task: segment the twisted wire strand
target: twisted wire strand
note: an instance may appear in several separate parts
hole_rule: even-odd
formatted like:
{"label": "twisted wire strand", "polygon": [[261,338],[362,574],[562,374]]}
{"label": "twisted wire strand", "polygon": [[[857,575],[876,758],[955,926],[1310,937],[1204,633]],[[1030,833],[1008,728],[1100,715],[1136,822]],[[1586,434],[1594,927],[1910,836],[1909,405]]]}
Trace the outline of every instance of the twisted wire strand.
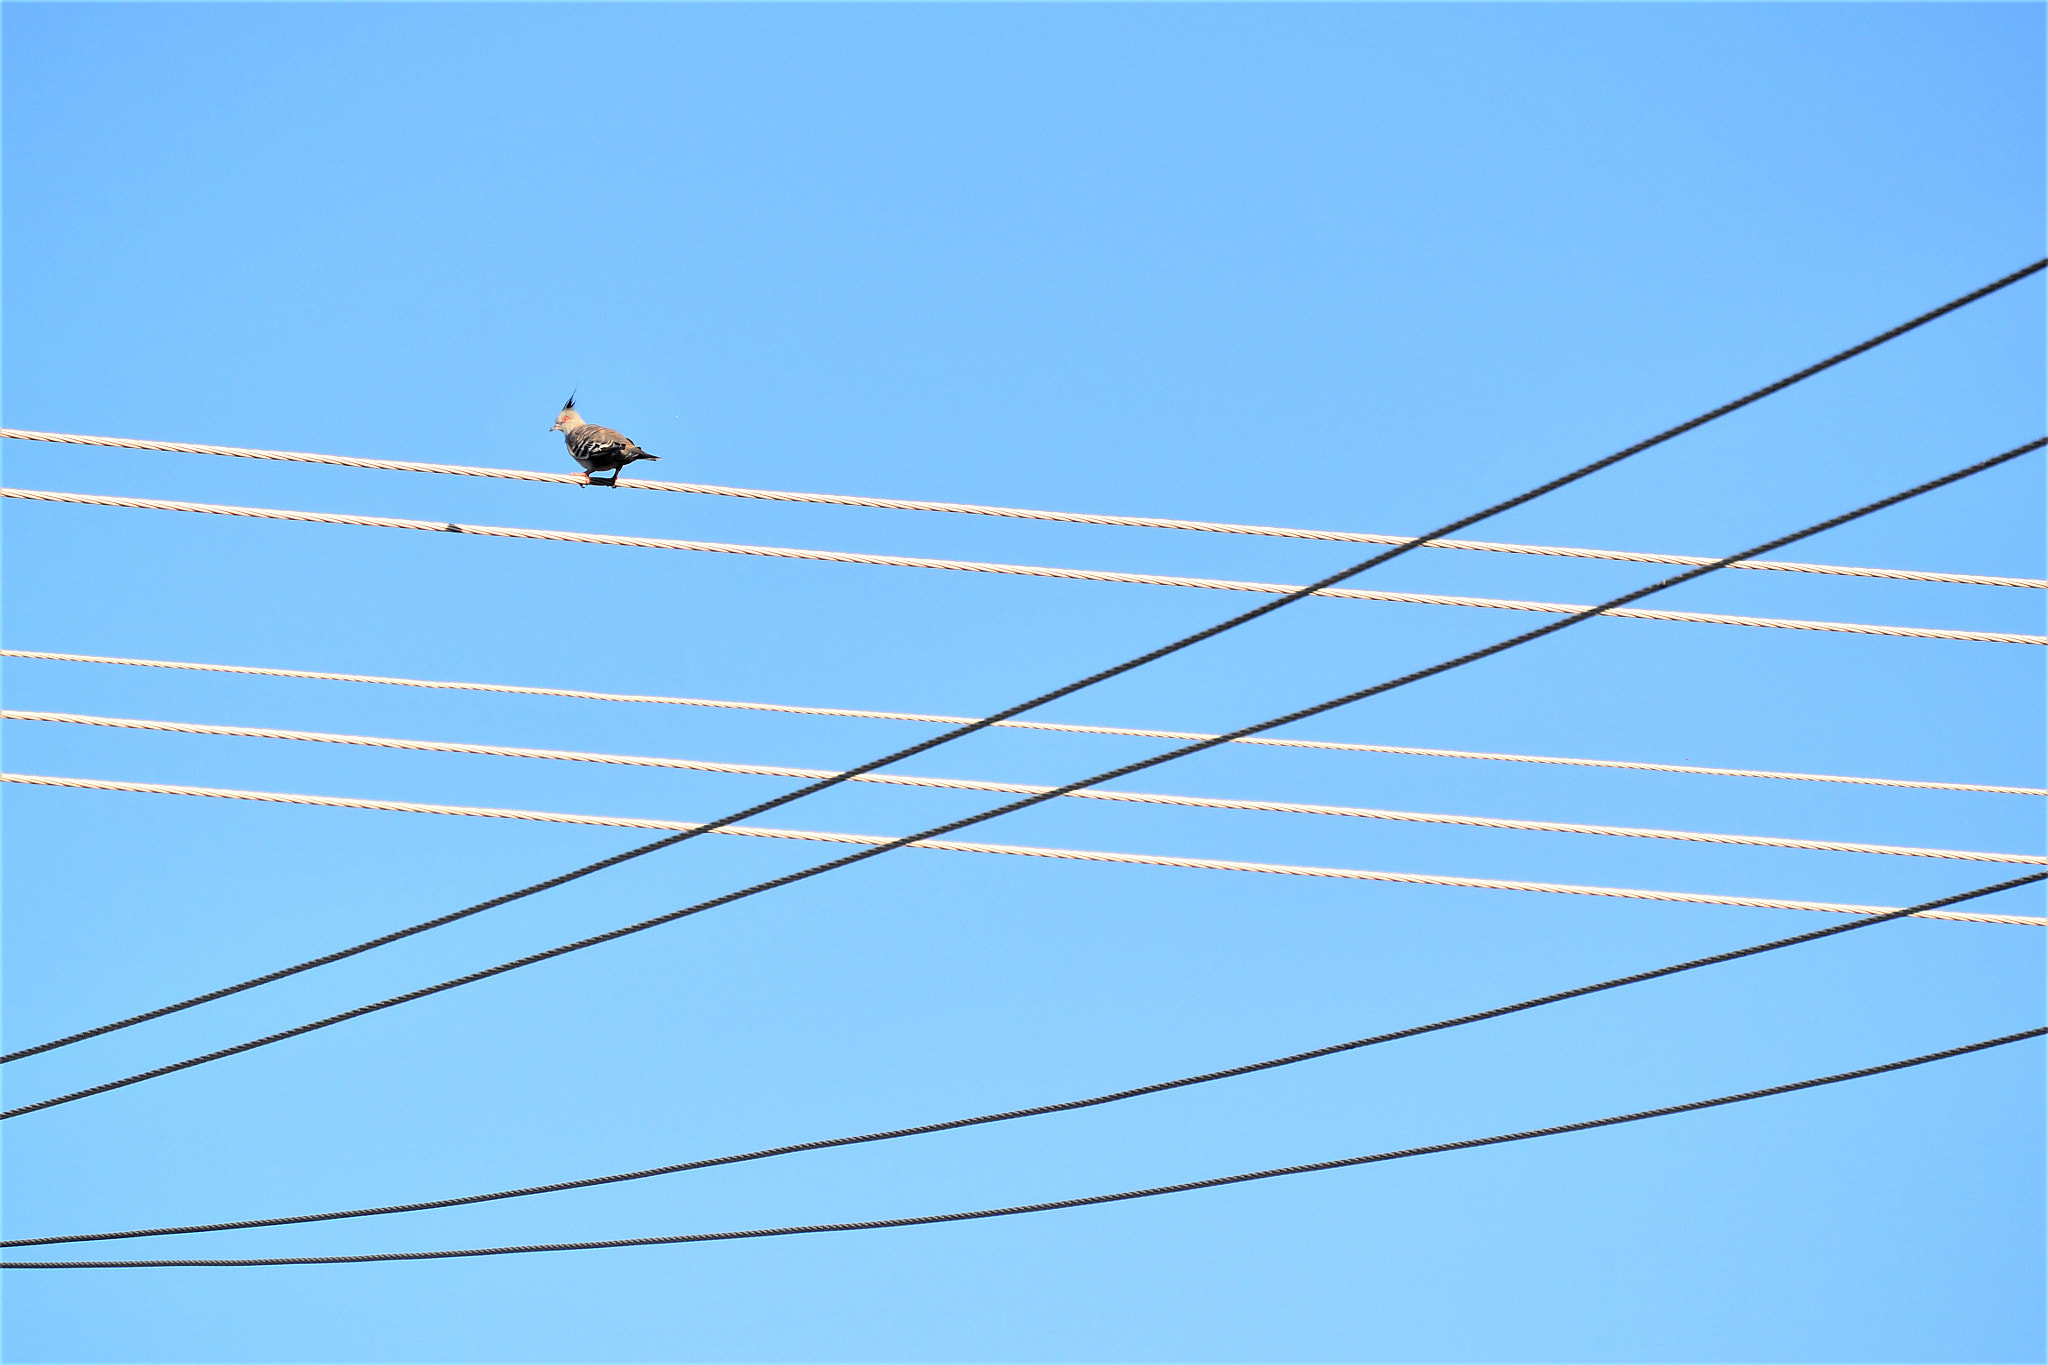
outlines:
{"label": "twisted wire strand", "polygon": [[2048,1027],[2039,1027],[1880,1065],[1728,1095],[1600,1118],[1515,1132],[1105,1194],[977,1210],[899,1218],[594,1241],[330,1256],[89,1261],[0,1261],[0,1269],[78,1269],[277,1266],[407,1261],[680,1244],[830,1232],[863,1231],[1004,1217],[1105,1204],[1579,1132],[1765,1098],[1911,1068],[2048,1035]]}
{"label": "twisted wire strand", "polygon": [[[1323,804],[1092,789],[1064,793],[1073,798],[1203,809],[1345,817],[1518,831],[1598,835],[1800,850],[1925,857],[1984,862],[2048,865],[2048,855],[1960,850],[1869,843],[1420,812]],[[407,751],[562,761],[737,775],[819,778],[833,770],[423,740],[7,709],[0,711],[0,719],[73,724],[124,730],[295,741]],[[860,775],[854,781],[917,788],[1026,794],[1051,793],[1054,789],[1044,785],[886,773]]]}
{"label": "twisted wire strand", "polygon": [[[1626,889],[1516,880],[1334,868],[1154,854],[1052,848],[931,839],[905,846],[923,849],[1206,870],[1234,871],[1483,889],[1578,894],[1682,903],[1859,914],[1889,913],[1885,906]],[[109,792],[199,797],[330,808],[529,821],[560,824],[642,829],[665,829],[879,847],[898,842],[890,836],[728,825],[712,830],[702,823],[644,818],[483,807],[17,773],[0,773],[0,783]],[[1927,917],[1973,922],[2048,926],[2048,918],[1940,911]],[[115,1024],[3,1056],[0,1061],[12,1061],[111,1030]],[[2048,859],[1996,856],[1982,861],[2042,864]],[[166,1007],[141,1018],[156,1017],[180,1007]]]}
{"label": "twisted wire strand", "polygon": [[[672,492],[766,501],[956,514],[1101,526],[1176,530],[1330,542],[1387,545],[1404,544],[1410,537],[1181,519],[1064,512],[951,502],[766,490],[697,483],[623,478],[619,486],[643,491]],[[0,428],[0,438],[28,441],[308,463],[384,471],[425,473],[583,486],[584,475],[416,461],[360,458],[311,453]],[[1773,561],[1755,561],[1734,568],[1965,585],[2048,589],[2048,579]],[[1694,567],[1711,562],[1707,557],[1464,540],[1433,540],[1429,548]]]}
{"label": "twisted wire strand", "polygon": [[[1587,895],[1611,898],[1747,908],[1783,909],[1864,915],[1891,913],[1890,907],[1854,904],[1590,886],[1518,880],[1308,866],[1156,854],[1070,849],[931,839],[906,846],[922,849],[1161,867],[1242,872],[1479,889]],[[889,836],[729,825],[711,831],[705,824],[655,819],[453,805],[17,773],[0,773],[0,783],[94,791],[211,798],[328,808],[529,821],[560,824],[657,830],[661,829],[851,845],[874,849],[900,842]],[[188,1006],[184,1003],[3,1056],[0,1061],[13,1061]],[[1927,918],[2046,927],[2048,918],[1930,910]]]}
{"label": "twisted wire strand", "polygon": [[[1473,663],[1564,630],[1607,611],[1869,515],[2004,464],[2047,445],[2048,438],[2037,439],[1871,503],[1728,556],[1716,564],[1690,569],[1571,616],[1407,674],[1307,707],[1036,794],[615,929],[187,1059],[1,1112],[0,1121],[72,1102],[226,1058],[631,935],[922,842],[1032,806],[1069,792],[1097,785],[1214,747],[1235,737],[1273,729]],[[452,921],[680,841],[727,826],[965,732],[958,731],[733,814],[524,889],[426,922],[420,929]],[[981,726],[1006,717],[1005,712],[981,721]]]}
{"label": "twisted wire strand", "polygon": [[[464,534],[486,537],[620,547],[700,552],[859,565],[940,570],[1134,585],[1175,587],[1271,594],[1286,600],[1306,596],[1405,604],[1511,610],[1566,615],[1585,610],[1582,605],[1441,594],[1410,593],[1026,565],[619,535],[200,503],[184,501],[0,487],[0,497],[38,502],[227,516],[287,522]],[[1625,608],[1606,613],[1619,618],[1954,641],[2048,645],[2047,635],[1772,618],[1730,614]]]}
{"label": "twisted wire strand", "polygon": [[[1884,907],[1673,892],[1638,892],[1615,888],[1302,866],[1243,861],[933,840],[910,845],[917,848],[1113,863],[1517,891],[1549,892],[1746,907],[1857,913],[1884,913]],[[0,783],[114,792],[216,798],[319,807],[653,830],[702,831],[707,827],[690,822],[258,791],[0,772]],[[0,1056],[0,1063],[13,1062],[175,1013],[374,949],[433,928],[446,920],[429,920],[267,974]],[[876,846],[891,842],[884,836],[725,826],[710,832],[750,836]],[[2048,919],[1942,911],[1929,917],[1975,922],[2048,926]]]}
{"label": "twisted wire strand", "polygon": [[[132,658],[45,651],[0,649],[0,657],[197,671],[310,680],[555,697],[638,704],[657,704],[789,714],[957,725],[972,723],[973,718],[949,715],[722,700],[484,683],[439,681],[358,674]],[[1334,751],[1573,766],[1730,777],[1867,785],[1885,787],[2048,797],[2048,788],[1912,780],[1628,761],[1531,755],[1258,736],[1230,739],[1228,743]],[[1008,720],[993,727],[1067,733],[1191,740],[1214,738],[1213,733]]]}

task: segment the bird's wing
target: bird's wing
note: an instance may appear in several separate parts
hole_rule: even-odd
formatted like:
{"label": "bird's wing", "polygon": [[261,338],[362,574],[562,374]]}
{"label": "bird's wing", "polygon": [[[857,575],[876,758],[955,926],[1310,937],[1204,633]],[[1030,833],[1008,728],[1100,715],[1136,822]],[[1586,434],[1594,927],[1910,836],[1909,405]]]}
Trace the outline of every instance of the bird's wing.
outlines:
{"label": "bird's wing", "polygon": [[615,453],[638,453],[641,449],[617,430],[587,424],[576,429],[568,438],[572,451],[580,457]]}

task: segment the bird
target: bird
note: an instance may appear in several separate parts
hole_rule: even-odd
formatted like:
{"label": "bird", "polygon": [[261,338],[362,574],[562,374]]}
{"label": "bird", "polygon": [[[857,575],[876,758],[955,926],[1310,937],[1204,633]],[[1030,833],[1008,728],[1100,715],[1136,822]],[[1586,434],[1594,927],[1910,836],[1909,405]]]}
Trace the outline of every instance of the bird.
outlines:
{"label": "bird", "polygon": [[[569,452],[586,473],[585,485],[615,487],[623,467],[637,460],[656,460],[660,458],[641,449],[632,440],[616,430],[586,422],[576,410],[574,392],[564,405],[551,430],[562,432]],[[612,478],[600,484],[594,475],[610,470]]]}

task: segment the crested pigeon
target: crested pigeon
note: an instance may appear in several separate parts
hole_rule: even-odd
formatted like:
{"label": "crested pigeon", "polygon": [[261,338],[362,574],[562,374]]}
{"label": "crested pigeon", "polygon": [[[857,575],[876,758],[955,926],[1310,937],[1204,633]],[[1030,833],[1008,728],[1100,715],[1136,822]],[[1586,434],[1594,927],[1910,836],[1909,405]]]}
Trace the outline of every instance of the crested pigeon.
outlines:
{"label": "crested pigeon", "polygon": [[598,484],[596,473],[610,471],[613,476],[601,486],[615,487],[623,467],[637,460],[656,460],[660,458],[641,449],[631,440],[616,430],[586,422],[577,412],[573,393],[550,430],[562,432],[569,452],[586,473],[586,485]]}

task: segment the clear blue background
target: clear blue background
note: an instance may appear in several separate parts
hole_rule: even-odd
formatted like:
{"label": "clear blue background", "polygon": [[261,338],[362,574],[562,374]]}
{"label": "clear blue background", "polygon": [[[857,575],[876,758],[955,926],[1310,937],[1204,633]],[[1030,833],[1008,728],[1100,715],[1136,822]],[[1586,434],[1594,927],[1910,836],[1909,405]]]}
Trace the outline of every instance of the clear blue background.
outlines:
{"label": "clear blue background", "polygon": [[[565,392],[657,453],[667,479],[1406,533],[1423,530],[1709,408],[2032,260],[2042,224],[2042,10],[2022,5],[1142,7],[11,6],[5,12],[8,426],[545,469],[571,467],[547,426]],[[1623,1129],[1078,1212],[906,1231],[492,1260],[298,1269],[14,1274],[6,1286],[15,1361],[2022,1361],[2041,1353],[2040,1044],[1894,1076]],[[245,1217],[469,1193],[1077,1096],[1293,1051],[1822,925],[1818,915],[906,852],[597,950],[8,1126],[13,1235]],[[14,647],[837,706],[985,713],[1243,609],[1234,595],[9,504],[9,644]],[[610,1237],[923,1213],[1090,1193],[1592,1117],[1860,1067],[2031,1026],[2042,1007],[2038,930],[1916,921],[1441,1036],[1097,1111],[464,1211],[51,1254],[299,1254]],[[8,1027],[19,1047],[452,909],[641,841],[626,831],[11,788]],[[2039,652],[2021,647],[1609,620],[1295,728],[1311,738],[2039,785]],[[1497,539],[1718,555],[1788,531],[2040,434],[2043,290],[2037,278],[1828,375],[1471,533]],[[1360,557],[1353,547],[521,485],[9,442],[10,484],[275,507],[1300,582]],[[2023,798],[1236,748],[1126,780],[1128,788],[1982,849],[2039,849],[2036,803]],[[986,840],[1896,905],[2000,879],[1998,866],[1066,802],[983,827]],[[876,756],[929,727],[42,664],[8,670],[14,707],[830,767]],[[713,837],[296,981],[16,1066],[15,1103],[128,1073],[676,906],[827,857],[821,846]],[[782,781],[13,725],[13,770],[682,819],[710,817],[788,787]],[[1271,716],[1529,627],[1521,614],[1318,600],[1051,708],[1076,721],[1211,730]],[[1801,546],[1801,559],[2007,574],[2042,572],[2037,456]],[[1668,595],[1666,607],[2011,631],[2042,627],[2034,592],[1729,572]],[[1654,568],[1430,551],[1377,570],[1365,586],[1586,602],[1657,577]],[[1152,742],[1005,732],[946,747],[906,772],[1059,782],[1156,750]],[[812,799],[766,823],[894,835],[992,802],[867,786]]]}

